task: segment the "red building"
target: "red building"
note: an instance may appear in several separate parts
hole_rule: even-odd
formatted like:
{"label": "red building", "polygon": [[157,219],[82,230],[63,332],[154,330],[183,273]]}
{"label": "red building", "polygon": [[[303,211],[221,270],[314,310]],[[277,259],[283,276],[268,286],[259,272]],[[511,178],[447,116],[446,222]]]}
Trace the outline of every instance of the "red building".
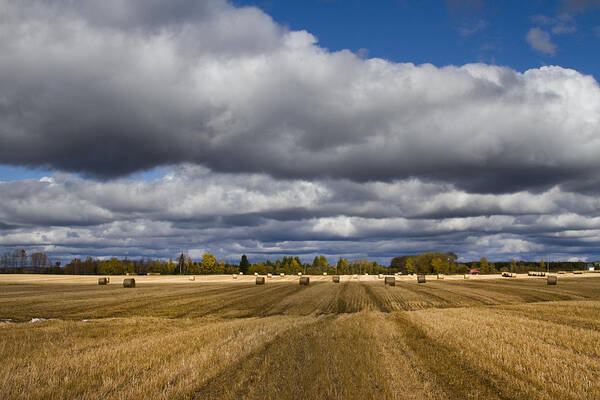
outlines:
{"label": "red building", "polygon": [[473,275],[477,275],[479,274],[479,270],[477,269],[469,269],[469,274]]}

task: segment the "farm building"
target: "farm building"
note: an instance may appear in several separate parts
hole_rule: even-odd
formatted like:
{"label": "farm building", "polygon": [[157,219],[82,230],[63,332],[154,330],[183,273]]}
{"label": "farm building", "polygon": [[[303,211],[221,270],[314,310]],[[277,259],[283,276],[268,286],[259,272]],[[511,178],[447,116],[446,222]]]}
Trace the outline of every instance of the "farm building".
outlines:
{"label": "farm building", "polygon": [[469,274],[473,275],[477,275],[479,274],[479,270],[477,269],[469,269]]}

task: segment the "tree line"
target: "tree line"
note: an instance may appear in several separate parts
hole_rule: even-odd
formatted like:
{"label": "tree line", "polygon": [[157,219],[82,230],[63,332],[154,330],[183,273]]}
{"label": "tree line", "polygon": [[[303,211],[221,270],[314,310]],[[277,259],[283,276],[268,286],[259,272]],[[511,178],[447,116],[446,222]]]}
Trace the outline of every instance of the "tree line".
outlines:
{"label": "tree line", "polygon": [[33,252],[29,255],[25,249],[14,249],[16,250],[6,252],[0,256],[0,271],[5,273],[32,272],[62,273],[61,263],[52,261],[50,257],[46,253],[40,252]]}
{"label": "tree line", "polygon": [[200,260],[194,260],[183,252],[174,259],[164,260],[145,258],[133,260],[127,258],[121,259],[114,257],[106,259],[88,257],[84,259],[75,258],[63,266],[58,262],[53,262],[47,254],[40,252],[27,253],[25,249],[17,249],[4,253],[0,258],[0,273],[40,273],[86,275],[110,275],[160,273],[165,275],[172,274],[237,274],[241,272],[245,274],[295,274],[300,273],[313,275],[326,273],[331,274],[389,274],[393,273],[410,274],[464,274],[475,268],[482,274],[493,274],[506,271],[521,273],[534,270],[538,271],[581,270],[589,265],[584,262],[554,262],[548,265],[542,260],[538,262],[523,261],[493,262],[484,257],[477,262],[458,263],[456,253],[429,252],[420,254],[393,257],[389,266],[380,264],[363,259],[355,260],[339,257],[337,261],[330,263],[324,255],[315,256],[312,263],[302,262],[299,256],[285,256],[281,259],[261,261],[251,263],[246,255],[242,255],[239,264],[218,260],[213,254],[205,253]]}

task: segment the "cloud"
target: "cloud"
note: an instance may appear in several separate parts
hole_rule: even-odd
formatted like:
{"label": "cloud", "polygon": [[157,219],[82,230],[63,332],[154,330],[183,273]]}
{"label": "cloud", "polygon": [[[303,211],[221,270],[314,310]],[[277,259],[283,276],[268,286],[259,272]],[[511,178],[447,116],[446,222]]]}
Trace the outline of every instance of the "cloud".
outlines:
{"label": "cloud", "polygon": [[551,32],[554,34],[569,34],[574,33],[577,29],[574,18],[571,14],[567,13],[562,13],[554,17],[550,17],[543,15],[535,15],[531,17],[532,21],[540,25],[545,26],[550,26]]}
{"label": "cloud", "polygon": [[[427,181],[448,182],[470,191],[501,192],[544,189],[592,173],[598,164],[596,135],[598,130],[600,91],[594,78],[561,67],[545,67],[520,73],[508,68],[477,64],[444,67],[394,63],[379,59],[362,59],[349,51],[330,52],[318,46],[316,38],[307,32],[286,30],[257,8],[238,8],[216,0],[192,7],[188,2],[150,2],[137,14],[138,3],[113,0],[105,11],[98,11],[95,1],[68,3],[29,1],[1,3],[7,13],[2,27],[0,82],[4,88],[0,104],[0,162],[15,165],[43,166],[103,178],[112,178],[162,165],[195,163],[219,172],[263,172],[281,179],[347,179],[358,182],[395,180],[416,177]],[[539,51],[552,52],[556,50],[537,29],[527,37]]]}
{"label": "cloud", "polygon": [[460,35],[464,37],[471,36],[487,27],[487,23],[484,19],[479,19],[479,20],[472,24],[464,24],[458,28],[459,32]]}
{"label": "cloud", "polygon": [[395,255],[434,250],[456,251],[465,259],[477,259],[484,254],[499,260],[512,257],[535,259],[546,252],[599,256],[595,240],[600,229],[600,201],[596,195],[572,193],[556,187],[537,195],[526,191],[499,195],[469,193],[447,184],[430,183],[412,179],[389,182],[356,183],[349,180],[277,180],[265,174],[219,174],[190,164],[170,170],[163,178],[150,181],[137,181],[127,178],[101,182],[79,178],[69,174],[56,174],[43,180],[26,180],[0,183],[0,235],[0,250],[20,247],[50,252],[56,258],[67,260],[74,256],[172,257],[186,250],[198,258],[207,251],[230,261],[237,261],[243,252],[257,260],[296,253],[308,261],[318,253],[355,258],[367,257],[386,263]]}
{"label": "cloud", "polygon": [[[550,249],[558,255],[599,257],[595,240],[600,231],[599,166],[600,87],[593,77],[552,65],[520,72],[508,68],[482,64],[440,67],[427,64],[395,63],[346,50],[333,53],[319,46],[317,38],[305,31],[289,31],[256,7],[235,7],[221,0],[199,2],[123,0],[73,2],[32,0],[0,2],[4,13],[0,33],[0,163],[45,167],[61,171],[42,178],[0,183],[0,250],[22,247],[46,251],[67,261],[72,256],[172,257],[186,250],[195,255],[208,251],[233,262],[244,252],[254,260],[296,253],[308,261],[315,255],[367,257],[386,263],[395,255],[429,251],[457,251],[464,259],[520,257],[535,259]],[[140,181],[128,174],[164,165],[164,177]]]}
{"label": "cloud", "polygon": [[550,34],[546,31],[539,28],[531,28],[528,32],[526,36],[526,40],[533,49],[537,51],[551,56],[555,55],[556,51],[556,46],[551,40]]}
{"label": "cloud", "polygon": [[370,50],[366,48],[359,48],[356,53],[361,58],[367,58],[370,52]]}

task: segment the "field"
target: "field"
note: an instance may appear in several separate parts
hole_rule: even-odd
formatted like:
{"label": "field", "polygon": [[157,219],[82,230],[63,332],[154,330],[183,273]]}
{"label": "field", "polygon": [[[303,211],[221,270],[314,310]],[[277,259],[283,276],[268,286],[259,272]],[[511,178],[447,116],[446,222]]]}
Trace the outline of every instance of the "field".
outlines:
{"label": "field", "polygon": [[451,277],[418,285],[414,277],[403,277],[391,288],[375,277],[343,277],[340,284],[331,283],[331,277],[312,277],[308,287],[298,285],[298,277],[269,278],[264,286],[255,286],[253,277],[196,277],[195,282],[180,276],[136,277],[137,288],[125,289],[121,284],[123,277],[112,277],[109,286],[97,286],[97,277],[83,276],[0,275],[0,372],[0,399],[214,399],[325,399],[329,398],[352,399],[585,399],[600,398],[600,275],[559,275],[558,286],[547,286],[545,278]]}

